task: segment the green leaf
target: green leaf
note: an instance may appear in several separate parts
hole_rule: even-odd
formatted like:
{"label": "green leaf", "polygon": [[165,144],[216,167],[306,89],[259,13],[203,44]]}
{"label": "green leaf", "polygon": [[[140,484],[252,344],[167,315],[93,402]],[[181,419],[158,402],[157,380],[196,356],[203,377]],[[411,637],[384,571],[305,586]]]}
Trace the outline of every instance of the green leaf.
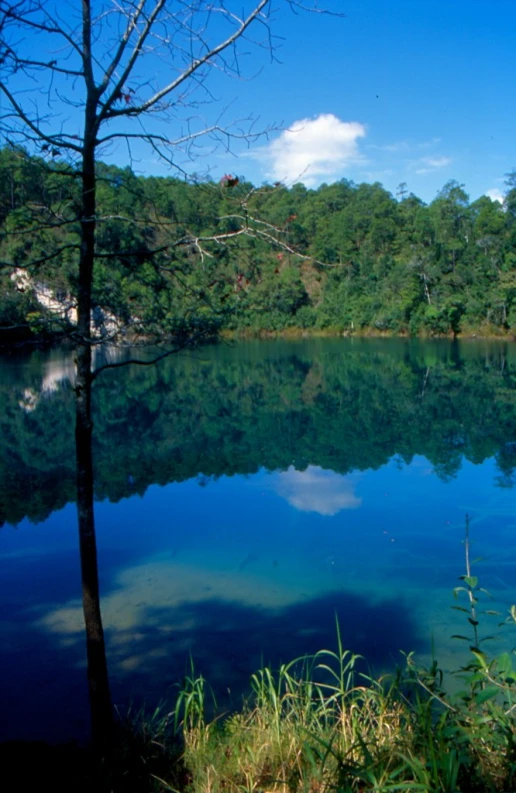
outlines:
{"label": "green leaf", "polygon": [[505,678],[510,677],[513,673],[512,660],[508,652],[504,652],[495,659],[498,673]]}
{"label": "green leaf", "polygon": [[481,704],[497,696],[499,692],[499,688],[491,686],[484,689],[480,691],[475,694],[475,700],[476,704]]}
{"label": "green leaf", "polygon": [[472,689],[475,688],[477,683],[485,683],[485,675],[478,672],[463,678],[465,683],[467,683]]}
{"label": "green leaf", "polygon": [[461,576],[462,580],[472,589],[474,589],[478,584],[478,577],[474,576]]}
{"label": "green leaf", "polygon": [[453,639],[457,639],[469,642],[470,641],[470,637],[469,637],[462,635],[455,634],[450,637]]}
{"label": "green leaf", "polygon": [[485,655],[482,651],[477,648],[471,647],[473,648],[470,648],[472,653],[475,657],[478,662],[483,669],[487,669],[488,667],[485,657]]}

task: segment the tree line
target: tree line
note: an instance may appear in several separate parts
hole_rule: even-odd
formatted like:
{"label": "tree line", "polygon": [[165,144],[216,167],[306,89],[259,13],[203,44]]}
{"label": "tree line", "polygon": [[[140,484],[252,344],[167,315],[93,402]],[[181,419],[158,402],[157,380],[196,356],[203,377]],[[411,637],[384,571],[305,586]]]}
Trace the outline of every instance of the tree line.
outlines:
{"label": "tree line", "polygon": [[[351,333],[365,331],[418,335],[455,335],[461,333],[512,334],[516,326],[516,173],[509,174],[504,204],[484,196],[471,203],[462,185],[450,180],[429,205],[402,190],[398,200],[380,184],[355,184],[347,179],[311,190],[300,184],[255,186],[230,174],[220,182],[190,182],[172,177],[140,177],[130,169],[98,163],[97,262],[93,290],[94,319],[100,333],[109,336],[109,323],[117,322],[132,333],[181,335],[181,324],[196,324],[216,333],[223,328],[241,332],[281,331],[291,328]],[[34,156],[9,145],[0,151],[0,335],[4,343],[25,338],[56,337],[70,331],[78,273],[80,179],[73,169],[50,153]],[[63,311],[41,303],[41,291],[56,298]]]}

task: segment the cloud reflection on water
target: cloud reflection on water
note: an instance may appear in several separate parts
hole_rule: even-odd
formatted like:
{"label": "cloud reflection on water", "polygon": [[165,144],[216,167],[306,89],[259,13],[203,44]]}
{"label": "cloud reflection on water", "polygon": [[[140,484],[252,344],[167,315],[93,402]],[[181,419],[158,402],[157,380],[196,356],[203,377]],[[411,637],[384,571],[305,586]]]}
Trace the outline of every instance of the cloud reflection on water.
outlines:
{"label": "cloud reflection on water", "polygon": [[306,512],[315,512],[325,516],[333,516],[344,509],[356,509],[361,505],[362,499],[356,496],[354,490],[356,482],[356,477],[344,476],[317,466],[310,465],[303,471],[298,471],[292,465],[285,471],[274,475],[272,487],[279,496],[287,500],[289,504],[298,510]]}

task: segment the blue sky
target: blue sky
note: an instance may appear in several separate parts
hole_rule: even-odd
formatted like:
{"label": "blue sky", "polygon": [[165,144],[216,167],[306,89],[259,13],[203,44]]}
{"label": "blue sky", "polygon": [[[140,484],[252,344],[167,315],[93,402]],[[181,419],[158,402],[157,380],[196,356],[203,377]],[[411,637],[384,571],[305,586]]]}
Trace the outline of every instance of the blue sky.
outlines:
{"label": "blue sky", "polygon": [[[462,182],[473,200],[484,193],[500,197],[504,190],[504,174],[516,167],[515,140],[516,121],[515,62],[516,0],[319,0],[320,5],[345,14],[342,19],[321,14],[292,13],[286,0],[272,0],[276,9],[271,24],[275,59],[272,63],[267,49],[243,42],[239,62],[242,78],[236,80],[214,69],[207,83],[213,100],[193,107],[186,102],[173,108],[175,120],[151,121],[152,128],[177,137],[189,123],[199,128],[222,115],[223,124],[253,116],[255,131],[270,129],[269,136],[257,139],[249,148],[240,141],[233,141],[230,153],[209,146],[186,168],[202,172],[209,168],[213,179],[232,172],[258,183],[278,180],[290,185],[299,180],[312,187],[346,177],[356,182],[379,181],[394,194],[401,181],[428,203],[450,178]],[[168,173],[153,152],[134,144],[131,161],[126,144],[120,143],[103,152],[103,158],[121,165],[130,164],[139,174]],[[47,123],[62,124],[74,134],[80,131],[80,110],[71,104],[60,106],[55,96]],[[150,55],[138,70],[139,85],[167,78],[168,63],[159,63]],[[14,82],[26,100],[41,105],[45,97],[36,82],[23,85],[16,74]],[[56,7],[66,20],[78,20],[79,0],[62,0]],[[72,102],[80,98],[80,88],[56,78],[53,85],[62,94],[72,91]],[[46,60],[47,41],[40,36],[24,44]],[[228,0],[228,7],[252,6],[252,0]],[[104,43],[109,53],[115,42],[113,25]],[[94,7],[109,4],[111,0],[95,0]],[[224,27],[216,20],[214,33],[221,33]],[[263,40],[265,28],[255,31]],[[246,130],[245,120],[238,127]]]}
{"label": "blue sky", "polygon": [[297,137],[286,132],[275,135],[269,145],[238,161],[233,168],[257,182],[265,176],[293,181],[305,155],[306,171],[300,179],[312,185],[345,177],[357,182],[378,180],[394,193],[400,181],[426,201],[430,201],[449,178],[462,182],[473,199],[489,191],[504,191],[504,174],[516,167],[515,139],[516,125],[516,62],[515,58],[516,0],[433,0],[427,3],[420,0],[343,0],[338,4],[347,16],[343,19],[283,14],[276,31],[288,37],[279,51],[283,64],[272,64],[255,80],[244,102],[247,108],[254,104],[263,120],[280,120],[298,130]]}

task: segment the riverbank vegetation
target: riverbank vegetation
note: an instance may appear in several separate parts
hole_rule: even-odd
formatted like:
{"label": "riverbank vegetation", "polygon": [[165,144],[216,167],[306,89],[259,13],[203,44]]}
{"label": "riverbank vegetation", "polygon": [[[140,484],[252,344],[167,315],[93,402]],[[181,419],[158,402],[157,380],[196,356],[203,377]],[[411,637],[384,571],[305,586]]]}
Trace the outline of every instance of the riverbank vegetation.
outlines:
{"label": "riverbank vegetation", "polygon": [[[222,330],[243,334],[271,332],[384,333],[418,335],[512,335],[516,326],[516,174],[509,174],[504,205],[485,196],[471,202],[462,185],[450,180],[428,206],[403,187],[396,199],[378,183],[357,185],[347,180],[309,190],[303,184],[254,186],[233,174],[219,182],[189,183],[173,177],[140,177],[129,169],[98,163],[98,229],[94,297],[99,327],[108,328],[115,318],[119,325],[146,327],[155,335],[160,321],[179,334],[173,318],[189,316],[189,304],[199,312],[198,322],[214,332]],[[77,274],[79,184],[71,168],[55,155],[33,156],[11,146],[0,151],[0,258],[1,262],[0,334],[3,341],[66,334],[67,322],[72,322]],[[62,307],[58,322],[53,298]]]}
{"label": "riverbank vegetation", "polygon": [[356,657],[339,645],[337,652],[322,651],[304,662],[304,670],[289,663],[275,672],[265,667],[252,677],[254,697],[242,712],[230,715],[224,722],[205,723],[199,710],[191,700],[192,711],[185,711],[184,732],[184,762],[191,791],[293,791],[410,791],[414,793],[513,790],[516,780],[515,678],[509,653],[488,662],[483,652],[472,646],[473,661],[460,671],[465,688],[452,698],[442,689],[442,674],[436,663],[431,669],[418,669],[409,655],[406,668],[395,676],[376,679],[355,672]]}

